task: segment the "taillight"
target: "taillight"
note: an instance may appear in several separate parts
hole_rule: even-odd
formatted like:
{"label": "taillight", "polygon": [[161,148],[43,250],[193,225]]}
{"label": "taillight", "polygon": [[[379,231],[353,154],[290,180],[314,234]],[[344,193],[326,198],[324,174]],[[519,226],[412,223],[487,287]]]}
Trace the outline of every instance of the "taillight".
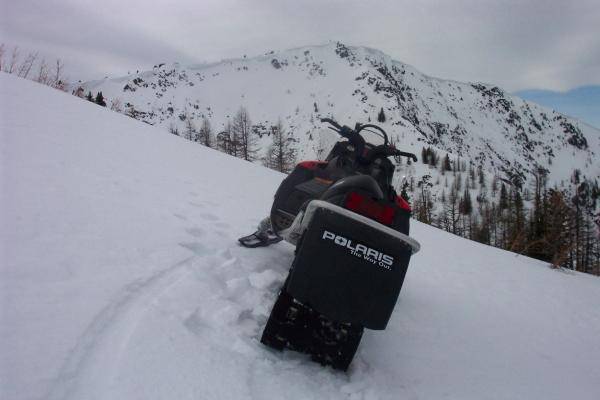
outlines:
{"label": "taillight", "polygon": [[412,212],[411,207],[407,201],[403,198],[401,196],[397,196],[396,199],[396,204],[401,208],[409,212]]}
{"label": "taillight", "polygon": [[355,212],[373,219],[385,225],[391,225],[395,215],[395,207],[381,204],[367,196],[356,192],[351,192],[346,198],[346,208]]}
{"label": "taillight", "polygon": [[321,161],[303,161],[296,165],[299,167],[301,167],[305,169],[314,170],[321,166],[328,164],[327,162]]}

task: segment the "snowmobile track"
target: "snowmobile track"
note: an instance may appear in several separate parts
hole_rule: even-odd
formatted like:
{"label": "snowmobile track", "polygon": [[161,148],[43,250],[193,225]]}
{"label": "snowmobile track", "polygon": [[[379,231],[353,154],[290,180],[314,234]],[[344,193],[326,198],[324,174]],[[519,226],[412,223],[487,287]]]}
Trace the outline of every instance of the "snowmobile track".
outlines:
{"label": "snowmobile track", "polygon": [[116,374],[122,351],[126,348],[129,340],[146,311],[152,304],[153,300],[159,297],[184,278],[191,273],[190,262],[198,257],[193,256],[185,259],[166,269],[157,272],[149,277],[137,280],[126,286],[118,296],[95,316],[93,320],[80,337],[51,385],[50,393],[44,398],[53,400],[64,399],[80,399],[80,389],[85,387],[85,393],[94,393],[95,398],[103,398],[103,389],[108,387],[111,380]]}

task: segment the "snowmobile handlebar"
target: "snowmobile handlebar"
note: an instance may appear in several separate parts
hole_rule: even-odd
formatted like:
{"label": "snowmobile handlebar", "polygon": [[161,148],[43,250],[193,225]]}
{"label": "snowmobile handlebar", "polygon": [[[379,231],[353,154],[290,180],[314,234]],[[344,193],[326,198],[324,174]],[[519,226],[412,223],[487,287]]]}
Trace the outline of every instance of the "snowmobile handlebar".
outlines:
{"label": "snowmobile handlebar", "polygon": [[[369,130],[368,128],[370,128],[375,129],[380,132],[382,136],[384,139],[384,146],[388,146],[389,142],[387,134],[382,128],[376,125],[372,124],[358,124],[357,122],[356,127],[356,132],[359,133],[363,130],[367,129],[368,132]],[[371,132],[378,134],[377,133],[377,132],[370,131]]]}
{"label": "snowmobile handlebar", "polygon": [[417,161],[417,157],[413,153],[405,152],[399,150],[392,146],[380,145],[372,149],[369,157],[368,158],[369,163],[379,157],[384,157],[395,156],[393,157],[401,156],[406,157],[411,159],[415,162]]}
{"label": "snowmobile handlebar", "polygon": [[334,120],[330,118],[323,118],[320,122],[328,123],[333,126],[329,127],[329,128],[335,131],[342,136],[347,138],[352,141],[353,137],[354,138],[358,139],[357,136],[361,138],[358,140],[364,142],[364,138],[360,134],[361,131],[365,129],[370,128],[378,130],[384,139],[384,145],[387,146],[389,141],[386,132],[380,127],[376,125],[372,124],[364,124],[357,123],[354,129],[347,126],[342,126]]}
{"label": "snowmobile handlebar", "polygon": [[412,159],[413,162],[417,162],[417,158],[415,154],[407,152],[404,152],[399,150],[395,150],[395,154],[394,152],[393,156],[399,156],[406,157]]}
{"label": "snowmobile handlebar", "polygon": [[342,126],[334,120],[330,118],[322,118],[321,122],[331,124],[329,128],[333,130],[337,133],[346,138],[355,146],[357,155],[362,155],[365,145],[365,140],[360,134],[361,131],[370,128],[375,129],[381,133],[385,144],[377,146],[371,150],[371,154],[366,157],[366,161],[370,163],[379,157],[400,156],[407,157],[416,162],[417,158],[414,154],[398,150],[394,147],[389,145],[389,142],[387,134],[381,127],[373,124],[364,124],[357,123],[355,130],[347,126]]}
{"label": "snowmobile handlebar", "polygon": [[326,123],[328,123],[340,131],[342,127],[337,123],[337,122],[330,118],[323,118],[322,117],[321,122]]}
{"label": "snowmobile handlebar", "polygon": [[350,142],[355,148],[355,152],[358,156],[362,155],[365,147],[365,141],[363,137],[359,133],[359,132],[347,126],[340,126],[337,122],[332,119],[328,118],[323,118],[320,122],[325,122],[330,124],[330,128],[343,137],[347,138]]}

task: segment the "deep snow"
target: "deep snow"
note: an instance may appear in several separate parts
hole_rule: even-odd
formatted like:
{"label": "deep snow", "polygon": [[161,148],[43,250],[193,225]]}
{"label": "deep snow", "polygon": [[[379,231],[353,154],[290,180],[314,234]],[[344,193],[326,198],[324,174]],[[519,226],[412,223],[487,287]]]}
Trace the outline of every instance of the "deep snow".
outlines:
{"label": "deep snow", "polygon": [[398,399],[566,399],[597,399],[600,395],[600,281],[596,277],[550,269],[541,262],[471,242],[412,220],[412,234],[423,247],[411,262],[399,301],[386,331],[367,331],[348,375],[320,367],[299,354],[273,352],[258,343],[259,334],[293,256],[293,247],[284,243],[263,249],[242,249],[235,238],[250,231],[265,214],[282,175],[168,135],[158,129],[49,88],[0,73],[1,190],[0,343],[0,398],[5,399]]}

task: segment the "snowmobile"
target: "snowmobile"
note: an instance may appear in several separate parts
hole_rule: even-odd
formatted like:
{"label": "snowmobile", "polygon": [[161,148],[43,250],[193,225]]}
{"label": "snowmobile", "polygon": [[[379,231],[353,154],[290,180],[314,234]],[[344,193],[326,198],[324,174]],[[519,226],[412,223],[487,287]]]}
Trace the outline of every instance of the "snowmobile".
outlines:
{"label": "snowmobile", "polygon": [[[411,256],[420,249],[419,243],[408,236],[411,209],[407,201],[397,194],[392,185],[395,167],[388,157],[409,157],[416,162],[416,155],[400,151],[390,144],[386,132],[378,125],[357,123],[354,129],[340,125],[330,118],[320,120],[343,138],[334,145],[325,161],[306,161],[299,163],[283,181],[276,192],[269,218],[262,222],[257,232],[239,239],[242,245],[248,247],[262,247],[285,240],[296,246],[294,259],[288,275],[279,293],[261,337],[261,343],[278,350],[289,349],[311,355],[313,360],[343,371],[347,370],[359,345],[364,329],[382,330],[386,328],[401,289]],[[366,141],[361,133],[373,132],[383,139],[383,144],[375,145]]]}

